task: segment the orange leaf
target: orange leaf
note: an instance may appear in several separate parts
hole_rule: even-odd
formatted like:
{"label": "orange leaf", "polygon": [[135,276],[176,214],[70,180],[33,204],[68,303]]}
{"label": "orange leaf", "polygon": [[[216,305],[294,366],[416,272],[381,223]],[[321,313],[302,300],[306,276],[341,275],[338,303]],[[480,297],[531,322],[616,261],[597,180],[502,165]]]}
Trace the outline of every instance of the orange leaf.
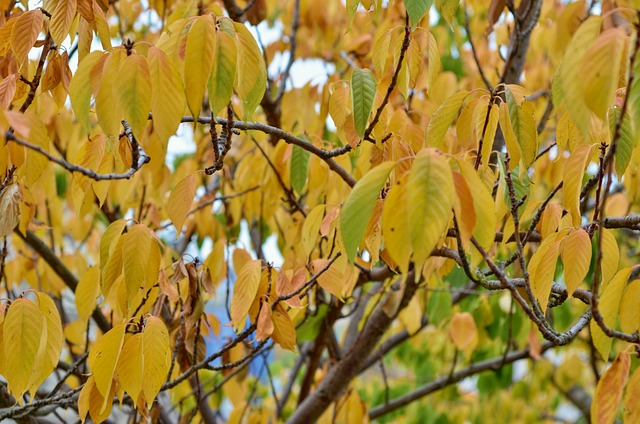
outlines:
{"label": "orange leaf", "polygon": [[19,17],[13,26],[11,36],[11,47],[18,62],[21,63],[27,58],[29,52],[34,45],[38,36],[42,30],[43,22],[43,15],[41,9],[34,9],[23,14]]}
{"label": "orange leaf", "polygon": [[179,237],[185,220],[192,204],[196,189],[195,175],[191,174],[184,178],[175,186],[170,195],[167,204],[167,212],[176,230],[176,239]]}

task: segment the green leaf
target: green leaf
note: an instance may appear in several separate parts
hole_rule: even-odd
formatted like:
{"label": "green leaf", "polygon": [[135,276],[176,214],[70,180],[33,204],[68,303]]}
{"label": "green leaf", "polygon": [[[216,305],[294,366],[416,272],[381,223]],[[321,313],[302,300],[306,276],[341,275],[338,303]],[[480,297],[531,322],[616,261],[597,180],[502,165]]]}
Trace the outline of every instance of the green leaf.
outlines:
{"label": "green leaf", "polygon": [[462,90],[444,101],[433,114],[425,135],[425,142],[426,146],[433,147],[437,146],[444,137],[448,129],[458,114],[458,112],[463,102],[469,93],[470,91]]}
{"label": "green leaf", "polygon": [[372,169],[358,181],[349,195],[342,208],[340,215],[340,229],[347,257],[350,262],[354,261],[357,249],[363,236],[368,223],[381,190],[395,164],[394,162],[385,162]]}
{"label": "green leaf", "polygon": [[403,0],[412,26],[415,28],[430,8],[433,3],[433,0]]}
{"label": "green leaf", "polygon": [[351,80],[351,95],[353,107],[353,115],[356,132],[363,139],[364,133],[367,125],[375,97],[376,89],[376,82],[372,73],[367,69],[354,69]]}
{"label": "green leaf", "polygon": [[[618,178],[622,178],[631,160],[633,151],[635,147],[635,142],[631,125],[631,120],[629,114],[625,114],[621,124],[617,146],[615,153],[615,167]],[[621,114],[620,108],[612,108],[607,112],[611,136],[613,138],[616,126]]]}
{"label": "green leaf", "polygon": [[306,150],[294,144],[290,164],[290,179],[292,188],[299,194],[301,194],[306,184],[310,153]]}

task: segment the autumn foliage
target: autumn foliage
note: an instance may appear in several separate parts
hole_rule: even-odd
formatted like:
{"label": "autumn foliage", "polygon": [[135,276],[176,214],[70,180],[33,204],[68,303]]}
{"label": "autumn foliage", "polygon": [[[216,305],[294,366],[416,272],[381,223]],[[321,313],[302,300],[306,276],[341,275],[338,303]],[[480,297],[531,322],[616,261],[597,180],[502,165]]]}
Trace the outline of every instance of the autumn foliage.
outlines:
{"label": "autumn foliage", "polygon": [[0,1],[0,362],[0,419],[82,421],[227,422],[544,422],[588,420],[595,423],[640,422],[640,273],[637,267],[640,229],[640,4],[637,0],[567,1],[349,0],[168,0],[46,0],[40,3]]}

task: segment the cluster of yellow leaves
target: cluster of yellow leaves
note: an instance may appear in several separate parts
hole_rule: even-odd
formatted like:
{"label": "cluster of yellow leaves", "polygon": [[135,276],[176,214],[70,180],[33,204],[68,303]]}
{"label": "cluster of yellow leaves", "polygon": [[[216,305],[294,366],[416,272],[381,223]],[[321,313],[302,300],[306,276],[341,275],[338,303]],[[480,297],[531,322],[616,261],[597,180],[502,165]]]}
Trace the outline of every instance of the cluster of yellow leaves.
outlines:
{"label": "cluster of yellow leaves", "polygon": [[35,296],[35,302],[25,297],[21,297],[13,301],[8,305],[2,305],[0,313],[0,337],[1,341],[0,372],[7,381],[9,392],[22,404],[23,400],[22,396],[28,391],[32,399],[39,387],[57,366],[63,346],[63,338],[61,321],[55,304],[49,295],[39,292],[33,292]]}
{"label": "cluster of yellow leaves", "polygon": [[116,326],[96,340],[90,351],[88,361],[92,374],[84,385],[78,401],[79,415],[83,422],[89,412],[93,422],[100,423],[110,416],[113,397],[115,394],[122,401],[125,392],[131,397],[139,411],[146,415],[145,407],[150,408],[162,385],[166,381],[171,359],[171,353],[169,345],[169,335],[165,325],[158,317],[148,316],[144,322],[142,331],[132,334],[128,332],[126,323]]}

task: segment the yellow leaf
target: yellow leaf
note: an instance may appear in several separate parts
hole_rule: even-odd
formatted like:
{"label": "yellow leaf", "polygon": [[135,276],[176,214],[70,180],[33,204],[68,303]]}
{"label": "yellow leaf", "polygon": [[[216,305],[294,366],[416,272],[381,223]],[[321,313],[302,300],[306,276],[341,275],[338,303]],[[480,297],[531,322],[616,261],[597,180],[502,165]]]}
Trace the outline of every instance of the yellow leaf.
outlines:
{"label": "yellow leaf", "polygon": [[151,408],[153,402],[167,378],[167,374],[170,366],[171,356],[168,331],[164,323],[158,318],[153,316],[149,316],[146,321],[143,333],[143,346],[144,378],[142,382],[142,389],[148,408]]}
{"label": "yellow leaf", "polygon": [[493,243],[495,238],[497,219],[494,207],[494,202],[491,193],[476,170],[470,164],[463,160],[458,160],[461,172],[470,188],[473,199],[473,205],[476,216],[476,220],[479,225],[474,226],[473,234],[480,245],[488,250]]}
{"label": "yellow leaf", "polygon": [[240,270],[234,286],[233,296],[231,301],[230,310],[231,317],[235,331],[238,332],[244,328],[246,319],[249,309],[255,298],[258,290],[262,269],[262,260],[252,260],[244,264]]}
{"label": "yellow leaf", "polygon": [[5,377],[8,383],[8,389],[21,404],[23,395],[28,389],[30,379],[42,338],[44,316],[42,312],[34,302],[25,298],[19,298],[12,302],[3,324],[4,363]]}
{"label": "yellow leaf", "polygon": [[549,294],[550,294],[557,261],[559,254],[560,241],[557,240],[565,233],[556,233],[544,240],[532,257],[528,265],[528,270],[530,277],[531,287],[534,294],[539,303],[543,313],[546,311],[548,302]]}
{"label": "yellow leaf", "polygon": [[98,338],[94,345],[91,347],[88,358],[88,362],[95,381],[95,386],[104,399],[99,411],[102,413],[110,403],[109,395],[111,391],[116,365],[121,354],[125,333],[125,324],[121,324],[114,327],[109,331]]}
{"label": "yellow leaf", "polygon": [[85,383],[80,393],[78,400],[78,407],[79,417],[84,424],[88,412],[94,424],[99,424],[107,419],[111,414],[111,408],[104,408],[102,411],[102,406],[106,401],[110,405],[110,400],[115,392],[114,385],[111,386],[111,390],[108,396],[104,397],[99,391],[96,386],[94,377],[92,374]]}
{"label": "yellow leaf", "polygon": [[57,2],[50,21],[50,33],[57,46],[61,46],[66,37],[69,35],[69,31],[76,14],[77,0],[58,0]]}
{"label": "yellow leaf", "polygon": [[472,315],[466,311],[462,313],[457,313],[453,315],[449,328],[449,335],[455,346],[458,350],[467,352],[466,353],[468,357],[478,343],[478,334],[476,325]]}
{"label": "yellow leaf", "polygon": [[42,30],[43,24],[43,15],[41,9],[34,9],[19,16],[13,26],[11,34],[11,47],[16,58],[19,64],[22,64],[27,57],[29,52],[34,45],[38,36]]}
{"label": "yellow leaf", "polygon": [[203,264],[207,266],[211,273],[211,279],[214,285],[220,283],[227,273],[227,263],[225,260],[226,239],[218,239],[215,243],[211,252],[204,262]]}
{"label": "yellow leaf", "polygon": [[142,391],[142,385],[144,380],[143,343],[143,333],[137,333],[128,338],[124,344],[116,370],[118,377],[118,382],[131,397],[136,405]]}
{"label": "yellow leaf", "polygon": [[130,125],[134,135],[141,138],[148,119],[148,115],[151,110],[151,82],[149,68],[144,56],[133,54],[125,59],[121,65],[119,75],[114,86],[117,104],[125,118]]}
{"label": "yellow leaf", "polygon": [[147,276],[147,268],[149,260],[151,254],[152,240],[148,230],[143,224],[138,224],[129,228],[127,233],[122,236],[123,242],[123,247],[122,254],[125,280],[128,302],[130,302],[139,291],[145,288]]}
{"label": "yellow leaf", "polygon": [[387,195],[383,209],[382,216],[382,227],[385,248],[402,273],[406,273],[409,268],[409,264],[412,251],[411,242],[411,230],[408,224],[409,220],[409,205],[407,183],[408,178],[404,178],[396,182]]}
{"label": "yellow leaf", "polygon": [[[632,268],[628,267],[618,271],[603,291],[599,303],[599,310],[602,316],[604,323],[610,328],[614,328],[618,317],[622,295]],[[612,343],[612,339],[607,336],[602,330],[596,321],[593,318],[590,323],[591,332],[594,345],[604,360],[608,360]]]}
{"label": "yellow leaf", "polygon": [[[340,299],[342,299],[342,293],[346,280],[343,272],[339,268],[337,261],[335,261],[331,266],[318,277],[318,284],[325,290]],[[327,259],[317,259],[312,261],[312,266],[314,273],[318,273],[328,264],[329,260]]]}
{"label": "yellow leaf", "polygon": [[640,422],[640,368],[636,368],[628,382],[624,400],[624,408],[623,423],[633,423]]}
{"label": "yellow leaf", "polygon": [[416,269],[420,269],[437,244],[440,238],[447,228],[452,210],[454,193],[453,180],[451,170],[445,159],[433,149],[425,149],[417,154],[409,176],[408,186],[409,222]]}
{"label": "yellow leaf", "polygon": [[580,201],[580,194],[584,172],[587,165],[591,159],[593,148],[589,145],[582,145],[574,150],[564,166],[563,178],[564,204],[572,218],[573,226],[578,228],[581,224]]}
{"label": "yellow leaf", "polygon": [[562,252],[562,260],[564,267],[564,278],[569,298],[578,286],[586,276],[589,269],[592,254],[591,241],[588,234],[581,227],[570,232],[564,242],[564,246]]}
{"label": "yellow leaf", "polygon": [[585,103],[600,119],[604,119],[609,108],[613,104],[615,91],[618,83],[622,54],[626,37],[626,33],[623,27],[616,27],[603,32],[589,48],[586,54],[582,68],[584,73],[580,76],[584,81],[585,87],[583,93]]}
{"label": "yellow leaf", "polygon": [[126,52],[121,48],[117,48],[112,51],[104,62],[101,82],[98,89],[95,102],[96,113],[101,127],[105,134],[109,136],[116,137],[120,132],[120,123],[123,117],[119,108],[115,108],[113,103],[115,92],[114,88],[122,76],[119,71],[126,58]]}
{"label": "yellow leaf", "polygon": [[183,83],[175,66],[169,57],[161,50],[153,46],[149,49],[148,58],[152,86],[151,101],[151,107],[153,119],[154,131],[157,132],[162,142],[166,142],[176,131],[181,120],[185,106],[185,95]]}
{"label": "yellow leaf", "polygon": [[272,317],[274,329],[271,338],[284,349],[292,351],[296,351],[296,330],[294,325],[285,309],[284,309],[280,303],[272,313]]}
{"label": "yellow leaf", "polygon": [[242,119],[246,121],[251,120],[252,115],[258,105],[262,99],[266,89],[267,71],[262,54],[255,40],[247,28],[242,23],[234,22],[234,26],[236,31],[237,59],[237,71],[234,86],[238,95],[243,103]]}
{"label": "yellow leaf", "polygon": [[618,356],[611,366],[602,376],[597,385],[591,405],[591,421],[600,424],[612,424],[615,419],[620,401],[621,401],[624,387],[627,380],[630,366],[630,354],[626,351],[622,351]]}
{"label": "yellow leaf", "polygon": [[75,302],[78,313],[78,319],[84,322],[88,320],[96,306],[96,301],[100,293],[100,275],[98,267],[94,266],[87,270],[80,280],[75,293]]}
{"label": "yellow leaf", "polygon": [[636,280],[628,284],[622,297],[620,305],[620,327],[623,332],[631,334],[638,330],[640,321],[640,280]]}
{"label": "yellow leaf", "polygon": [[166,206],[168,214],[176,230],[176,239],[179,237],[185,220],[190,209],[195,195],[196,187],[195,175],[191,174],[184,178],[175,186],[170,195]]}
{"label": "yellow leaf", "polygon": [[186,43],[185,64],[185,71],[184,73],[187,102],[189,109],[194,117],[198,118],[203,102],[204,94],[207,87],[207,82],[211,74],[216,49],[215,42],[216,42],[214,18],[211,14],[199,16],[191,26]]}
{"label": "yellow leaf", "polygon": [[273,322],[271,318],[271,305],[268,301],[264,301],[261,306],[260,311],[258,315],[256,333],[256,340],[261,341],[265,340],[272,334],[274,330],[274,326]]}

